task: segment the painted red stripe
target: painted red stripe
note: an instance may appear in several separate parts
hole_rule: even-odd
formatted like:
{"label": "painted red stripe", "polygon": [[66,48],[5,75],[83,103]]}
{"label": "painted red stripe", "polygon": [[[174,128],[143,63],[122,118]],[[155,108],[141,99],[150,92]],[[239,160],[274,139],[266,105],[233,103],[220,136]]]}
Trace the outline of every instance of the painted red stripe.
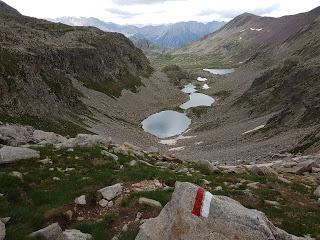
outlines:
{"label": "painted red stripe", "polygon": [[195,216],[200,216],[202,206],[205,190],[203,188],[199,187],[197,191],[197,192],[194,205],[193,207],[192,214],[197,215]]}

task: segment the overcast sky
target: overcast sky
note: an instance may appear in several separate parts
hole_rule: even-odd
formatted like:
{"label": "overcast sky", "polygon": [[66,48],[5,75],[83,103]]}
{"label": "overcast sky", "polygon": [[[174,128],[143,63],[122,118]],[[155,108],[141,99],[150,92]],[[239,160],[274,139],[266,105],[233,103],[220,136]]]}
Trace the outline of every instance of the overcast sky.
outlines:
{"label": "overcast sky", "polygon": [[248,12],[265,16],[273,16],[275,17],[308,11],[320,5],[320,0],[224,0],[3,0],[18,10],[25,15],[41,18],[55,18],[64,16],[95,17],[109,22],[113,22],[121,24],[151,24],[172,23],[182,21],[189,21],[193,20],[205,22],[216,20],[222,20],[227,21],[244,12]]}

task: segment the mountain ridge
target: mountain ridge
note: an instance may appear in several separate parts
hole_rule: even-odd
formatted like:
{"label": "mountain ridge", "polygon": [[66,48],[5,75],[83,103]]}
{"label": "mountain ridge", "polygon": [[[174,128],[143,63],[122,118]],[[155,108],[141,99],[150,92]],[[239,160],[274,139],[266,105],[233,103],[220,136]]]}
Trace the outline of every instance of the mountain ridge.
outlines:
{"label": "mountain ridge", "polygon": [[15,9],[4,2],[0,0],[0,14],[4,14],[17,15],[21,15],[20,12]]}
{"label": "mountain ridge", "polygon": [[121,25],[109,22],[105,22],[96,18],[74,17],[62,17],[55,19],[48,19],[51,21],[56,22],[60,22],[65,24],[74,26],[78,25],[83,26],[94,26],[104,31],[119,32],[124,34],[128,37],[132,36],[136,38],[146,39],[155,45],[162,48],[177,48],[183,46],[192,42],[208,34],[217,30],[226,23],[223,22],[213,21],[212,22],[204,23],[193,21],[181,22],[168,24],[152,25],[148,25],[140,27],[133,25]]}
{"label": "mountain ridge", "polygon": [[149,76],[152,70],[148,60],[140,49],[134,46],[132,42],[120,33],[107,33],[93,27],[73,27],[15,14],[0,14],[0,20],[6,24],[0,25],[0,31],[5,34],[0,37],[1,46],[0,51],[0,115],[22,116],[26,115],[46,117],[48,115],[58,117],[69,111],[73,113],[84,113],[89,111],[80,99],[82,94],[73,86],[73,79],[79,80],[87,87],[104,93],[115,98],[120,96],[123,89],[134,91],[142,85],[141,78]]}

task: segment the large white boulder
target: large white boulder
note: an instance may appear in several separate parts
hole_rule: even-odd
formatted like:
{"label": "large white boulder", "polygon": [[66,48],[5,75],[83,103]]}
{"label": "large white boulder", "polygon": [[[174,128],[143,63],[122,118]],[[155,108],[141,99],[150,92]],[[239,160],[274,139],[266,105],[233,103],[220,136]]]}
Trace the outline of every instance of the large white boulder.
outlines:
{"label": "large white boulder", "polygon": [[40,130],[36,130],[33,132],[33,136],[34,142],[39,143],[44,142],[42,143],[49,144],[56,144],[64,142],[68,139],[64,137],[55,133],[51,132],[47,132]]}
{"label": "large white boulder", "polygon": [[54,223],[44,228],[30,234],[30,237],[38,238],[46,240],[63,240],[62,230],[58,223]]}
{"label": "large white boulder", "polygon": [[40,158],[40,155],[38,151],[26,148],[17,147],[7,146],[3,146],[0,150],[0,164],[4,163],[8,163],[20,160],[35,158]]}
{"label": "large white boulder", "polygon": [[92,238],[93,237],[89,234],[83,233],[81,231],[74,229],[70,229],[72,230],[65,230],[63,233],[64,240],[91,240]]}
{"label": "large white boulder", "polygon": [[122,191],[123,188],[121,183],[119,183],[117,184],[103,188],[97,191],[102,195],[103,198],[108,200],[109,201],[120,195],[121,195]]}
{"label": "large white boulder", "polygon": [[[62,230],[58,223],[54,223],[29,235],[30,237],[39,239],[48,240],[91,240],[92,238],[93,237],[89,234],[83,233],[81,231],[74,229],[67,230],[63,231]],[[0,240],[2,240],[1,237]]]}
{"label": "large white boulder", "polygon": [[194,204],[198,187],[190,183],[183,183],[177,182],[175,188],[171,201],[164,207],[158,217],[147,220],[141,227],[136,240],[173,240],[177,239],[194,240],[232,240],[236,239],[241,240],[293,240],[302,239],[289,234],[275,227],[266,217],[263,213],[256,210],[247,209],[235,200],[224,196],[212,196],[211,202],[206,206],[209,206],[208,213],[208,217],[199,217],[192,214]]}
{"label": "large white boulder", "polygon": [[106,146],[110,144],[111,140],[110,138],[106,138],[102,136],[97,135],[85,134],[79,134],[74,138],[66,139],[64,142],[56,144],[56,147],[59,148],[65,148],[84,147],[102,146]]}
{"label": "large white boulder", "polygon": [[21,144],[25,144],[31,141],[32,141],[32,134],[34,130],[33,128],[28,126],[10,125],[0,125],[0,139],[10,145],[17,146]]}

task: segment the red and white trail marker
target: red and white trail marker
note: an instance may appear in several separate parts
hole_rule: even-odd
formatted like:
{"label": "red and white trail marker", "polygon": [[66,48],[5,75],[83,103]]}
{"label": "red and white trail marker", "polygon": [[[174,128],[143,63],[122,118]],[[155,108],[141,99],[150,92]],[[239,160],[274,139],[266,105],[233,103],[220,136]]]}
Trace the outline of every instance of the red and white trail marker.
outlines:
{"label": "red and white trail marker", "polygon": [[213,195],[209,192],[205,191],[203,188],[199,187],[197,191],[193,208],[192,213],[193,214],[199,217],[201,216],[207,218],[209,214],[210,210],[210,206]]}

